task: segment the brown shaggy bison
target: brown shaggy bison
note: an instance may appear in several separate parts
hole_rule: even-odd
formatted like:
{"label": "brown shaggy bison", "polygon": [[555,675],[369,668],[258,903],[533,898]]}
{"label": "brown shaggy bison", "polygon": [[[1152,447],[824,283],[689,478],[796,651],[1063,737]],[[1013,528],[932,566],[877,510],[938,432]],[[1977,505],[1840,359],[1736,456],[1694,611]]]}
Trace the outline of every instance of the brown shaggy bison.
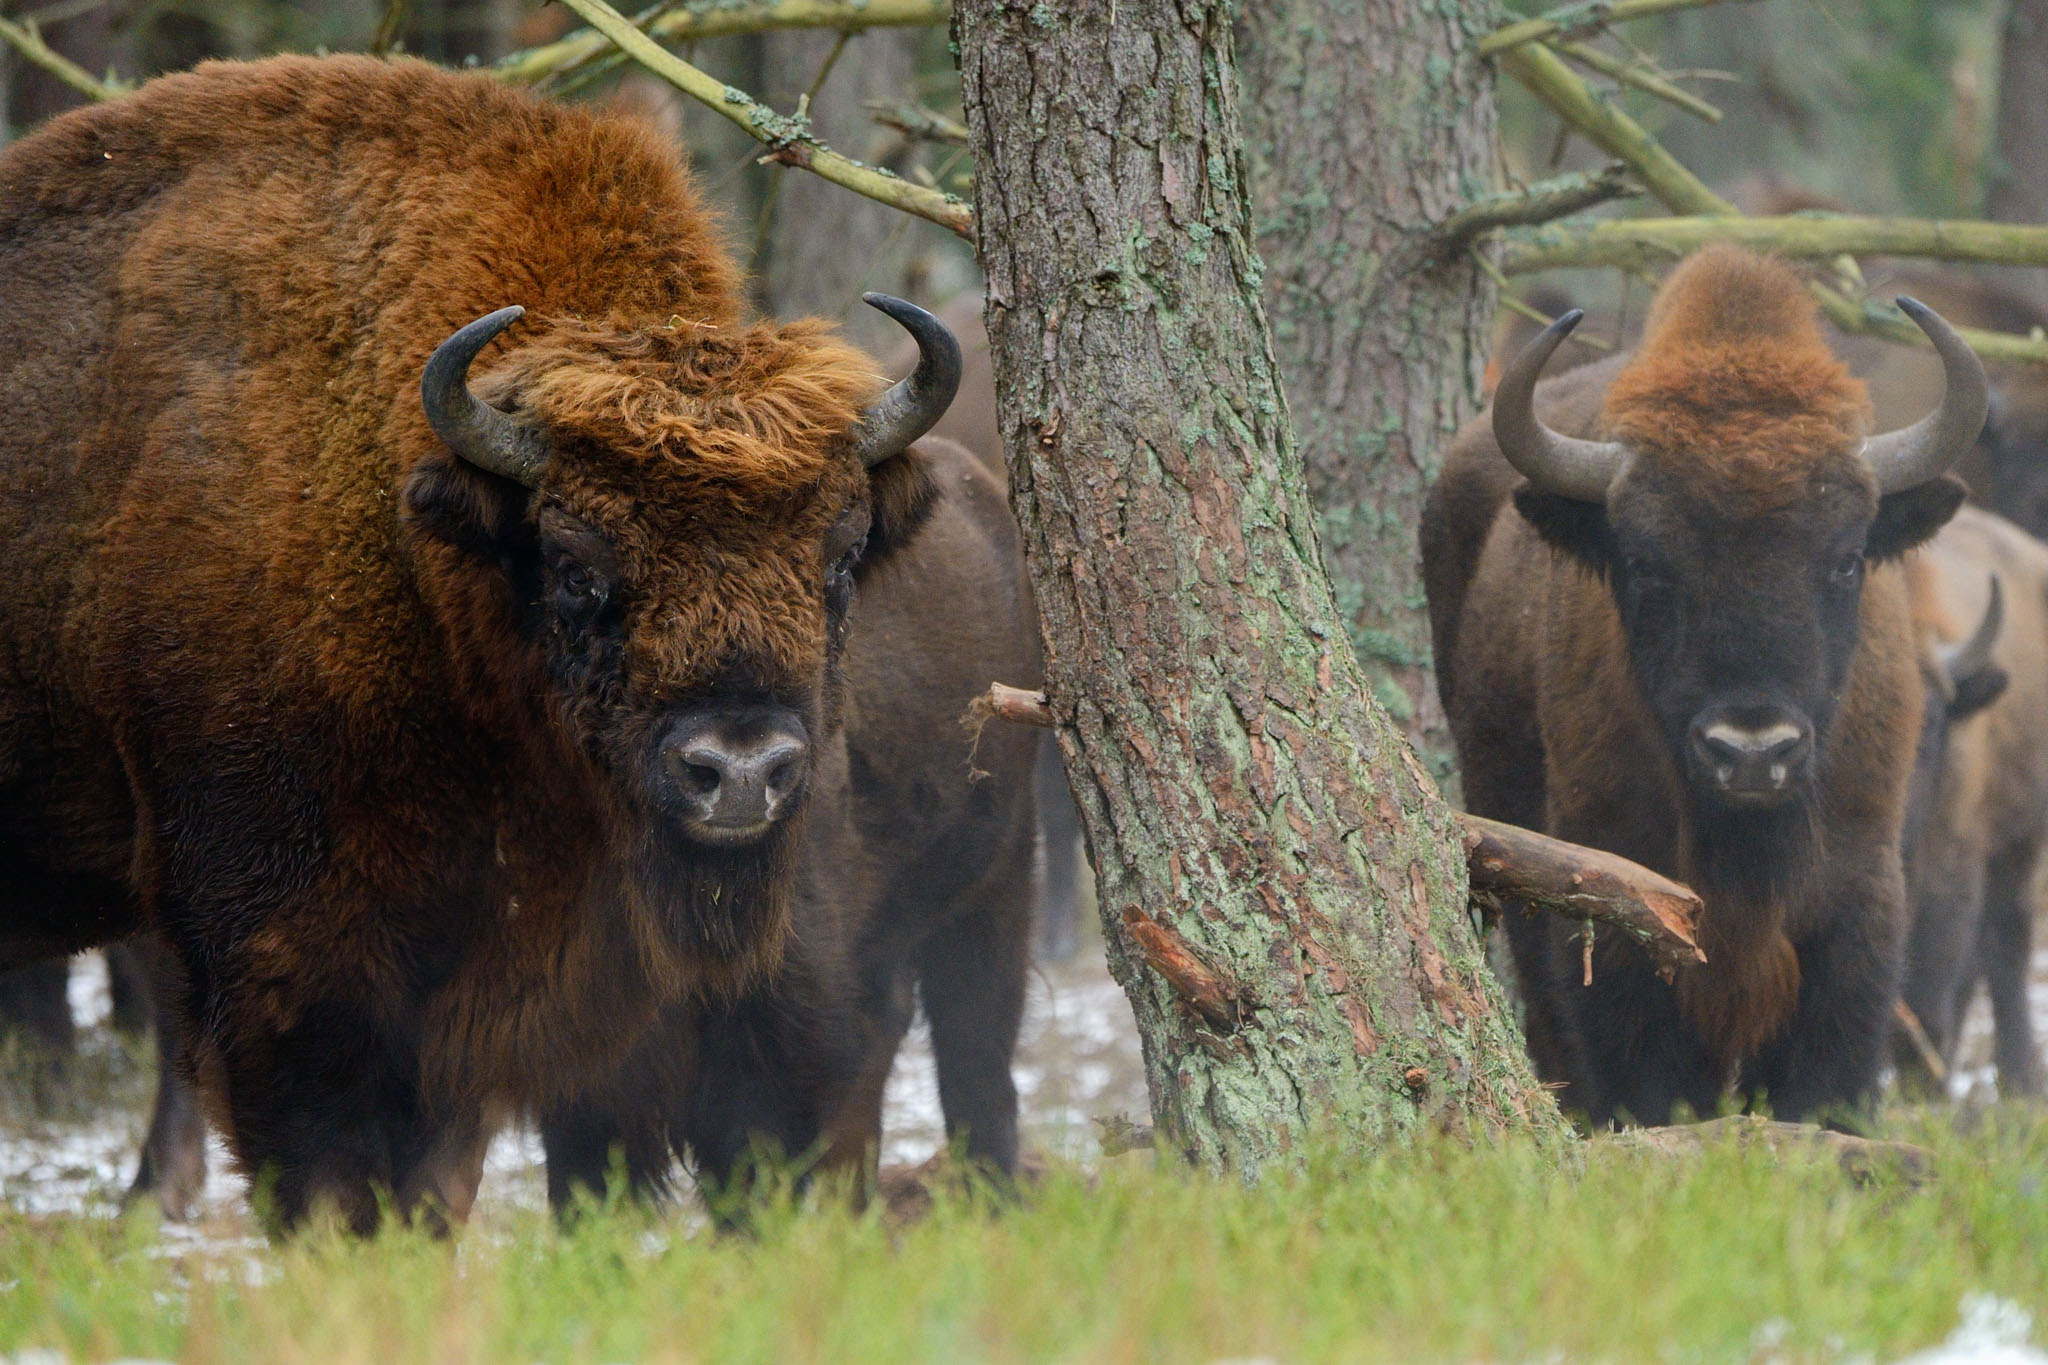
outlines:
{"label": "brown shaggy bison", "polygon": [[974,454],[951,442],[929,438],[921,444],[937,495],[919,535],[861,583],[858,628],[845,652],[846,728],[821,748],[799,868],[793,928],[782,971],[739,997],[675,1004],[620,1074],[542,1116],[551,1195],[558,1206],[580,1188],[601,1191],[615,1150],[633,1187],[652,1192],[666,1185],[672,1154],[690,1159],[702,1184],[727,1187],[753,1148],[802,1156],[822,1142],[836,1164],[866,1166],[880,1141],[882,1090],[917,1001],[928,1017],[947,1129],[969,1155],[1006,1174],[1017,1160],[1017,1096],[1009,1067],[1021,1019],[1030,949],[1038,733],[1016,726],[962,727],[970,702],[996,678],[1038,679],[1037,622],[1003,485]]}
{"label": "brown shaggy bison", "polygon": [[[1914,799],[1927,812],[1917,831],[1909,818],[1906,862],[1913,915],[1902,996],[1945,1061],[1953,1056],[1962,1013],[1981,974],[1991,988],[2000,1088],[2007,1095],[2039,1095],[2042,1078],[2028,1009],[2027,980],[2032,953],[2035,882],[2048,832],[2048,583],[2048,547],[1995,514],[1967,506],[1907,563],[1915,614],[1923,629],[1947,645],[1946,674],[1963,676],[1951,693],[1946,737],[1931,791]],[[1894,1048],[1902,1076],[1924,1088],[1928,1081],[1919,1051],[1903,1040]],[[1980,639],[1997,616],[2004,621],[1988,644]],[[1961,626],[1975,618],[1982,623],[1968,639]],[[1974,702],[1977,719],[1964,721]]]}
{"label": "brown shaggy bison", "polygon": [[913,442],[950,398],[958,350],[929,314],[881,300],[922,342],[924,363],[885,395],[873,365],[818,324],[749,322],[737,277],[674,149],[646,130],[413,62],[290,58],[204,67],[57,120],[0,156],[0,360],[15,414],[0,432],[0,531],[21,588],[0,605],[1,967],[151,929],[184,976],[179,1019],[206,1102],[288,1226],[327,1200],[357,1229],[375,1224],[378,1191],[463,1216],[493,1127],[512,1110],[558,1105],[618,1062],[667,1003],[745,993],[781,963],[810,786],[845,703],[839,666],[856,586],[912,535],[933,495]]}
{"label": "brown shaggy bison", "polygon": [[1678,1106],[1712,1113],[1732,1085],[1787,1117],[1844,1113],[1871,1093],[1897,990],[1904,907],[1898,842],[1922,699],[1899,556],[1940,528],[1963,495],[1945,474],[1983,422],[1984,377],[1974,358],[1940,319],[1904,301],[1948,363],[1949,387],[1937,410],[1907,429],[1868,437],[1865,392],[1829,351],[1798,275],[1779,263],[1722,247],[1690,257],[1662,286],[1638,351],[1578,369],[1536,391],[1539,370],[1578,318],[1569,314],[1518,357],[1503,376],[1490,411],[1455,440],[1421,530],[1440,681],[1474,811],[1614,851],[1685,881],[1703,895],[1706,965],[1667,986],[1634,944],[1602,935],[1585,954],[1577,927],[1508,917],[1538,1067],[1593,1121],[1666,1122]]}

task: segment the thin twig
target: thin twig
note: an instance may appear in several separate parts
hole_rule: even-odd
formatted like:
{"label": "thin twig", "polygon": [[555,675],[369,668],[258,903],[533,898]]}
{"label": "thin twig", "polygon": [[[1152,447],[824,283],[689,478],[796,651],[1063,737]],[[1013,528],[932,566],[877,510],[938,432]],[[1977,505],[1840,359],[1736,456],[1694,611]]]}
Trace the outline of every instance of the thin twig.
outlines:
{"label": "thin twig", "polygon": [[[820,28],[852,32],[871,28],[946,24],[950,14],[949,0],[766,0],[762,3],[708,3],[701,1],[665,11],[663,6],[644,13],[634,25],[658,41],[673,42],[781,29]],[[607,55],[614,45],[594,23],[551,43],[508,55],[493,67],[495,74],[511,83],[528,84],[566,73]]]}
{"label": "thin twig", "polygon": [[[1555,320],[1512,293],[1508,280],[1482,250],[1475,245],[1470,251],[1478,266],[1497,286],[1500,306],[1547,329]],[[1568,343],[1576,343],[1592,349],[1611,352],[1617,343],[1608,341],[1580,332],[1574,331],[1565,338]]]}
{"label": "thin twig", "polygon": [[969,142],[969,131],[964,124],[912,101],[893,102],[884,100],[867,101],[866,107],[874,121],[899,132],[910,138],[963,146]]}
{"label": "thin twig", "polygon": [[383,56],[392,53],[399,45],[411,7],[411,0],[384,0],[381,18],[372,39],[370,50],[376,55]]}
{"label": "thin twig", "polygon": [[1611,55],[1588,44],[1559,41],[1549,45],[1562,55],[1619,83],[1639,89],[1711,124],[1719,124],[1724,118],[1724,112],[1707,101],[1676,86],[1663,76],[1646,67]]}
{"label": "thin twig", "polygon": [[101,80],[47,45],[33,20],[19,23],[0,18],[0,39],[16,50],[26,59],[74,90],[95,101],[102,101],[120,97],[132,88],[127,82],[114,79]]}
{"label": "thin twig", "polygon": [[1721,0],[1607,0],[1581,1],[1540,16],[1506,25],[1481,40],[1477,48],[1482,57],[1496,56],[1530,43],[1561,37],[1580,37],[1600,31],[1612,24],[1674,11],[1714,4]]}
{"label": "thin twig", "polygon": [[1517,191],[1492,194],[1473,201],[1444,219],[1432,233],[1442,254],[1448,255],[1460,249],[1480,234],[1501,227],[1544,224],[1604,202],[1643,193],[1642,189],[1628,179],[1626,165],[1615,162],[1598,171],[1557,177]]}
{"label": "thin twig", "polygon": [[602,0],[562,0],[569,7],[639,64],[737,125],[770,148],[765,160],[806,169],[833,183],[877,201],[927,219],[971,239],[973,228],[972,209],[954,196],[905,181],[884,170],[864,165],[824,146],[811,133],[806,119],[780,116],[739,89],[728,86],[661,47]]}

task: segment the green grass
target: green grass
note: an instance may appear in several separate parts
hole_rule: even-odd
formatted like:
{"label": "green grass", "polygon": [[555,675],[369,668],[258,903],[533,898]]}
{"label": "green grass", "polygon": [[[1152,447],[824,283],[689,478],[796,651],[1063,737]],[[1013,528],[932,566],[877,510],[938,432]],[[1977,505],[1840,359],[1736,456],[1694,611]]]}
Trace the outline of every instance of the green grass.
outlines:
{"label": "green grass", "polygon": [[1096,1182],[1058,1170],[1020,1207],[992,1216],[983,1200],[942,1196],[930,1217],[904,1228],[833,1207],[770,1210],[750,1237],[721,1236],[627,1209],[594,1214],[566,1234],[538,1215],[502,1216],[448,1244],[401,1232],[365,1244],[314,1235],[275,1249],[169,1252],[149,1221],[0,1219],[0,1350],[57,1347],[78,1361],[142,1355],[190,1362],[719,1361],[1194,1361],[1263,1356],[1286,1361],[1888,1360],[1946,1337],[1966,1293],[1989,1290],[2048,1317],[2048,1124],[2007,1119],[1967,1135],[1930,1129],[1937,1174],[1918,1188],[1894,1175],[1859,1186],[1829,1161],[1718,1147],[1690,1159],[1591,1150],[1580,1173],[1559,1172],[1529,1151],[1438,1149],[1362,1162],[1319,1159],[1308,1173],[1256,1188],[1119,1161]]}

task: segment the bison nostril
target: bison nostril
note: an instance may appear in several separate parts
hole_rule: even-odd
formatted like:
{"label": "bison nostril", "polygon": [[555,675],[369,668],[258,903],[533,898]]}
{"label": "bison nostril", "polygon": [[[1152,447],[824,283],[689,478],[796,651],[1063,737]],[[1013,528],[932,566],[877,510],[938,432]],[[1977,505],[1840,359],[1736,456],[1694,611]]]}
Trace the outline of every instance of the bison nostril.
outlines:
{"label": "bison nostril", "polygon": [[715,792],[723,780],[722,770],[717,766],[697,760],[687,759],[680,765],[678,777],[681,784],[691,795],[708,796]]}

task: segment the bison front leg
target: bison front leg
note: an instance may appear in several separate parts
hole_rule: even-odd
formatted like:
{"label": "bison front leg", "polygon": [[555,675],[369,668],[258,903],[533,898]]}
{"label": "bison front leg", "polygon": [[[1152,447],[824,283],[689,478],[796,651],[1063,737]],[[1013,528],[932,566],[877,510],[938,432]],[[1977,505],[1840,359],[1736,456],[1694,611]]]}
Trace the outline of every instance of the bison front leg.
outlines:
{"label": "bison front leg", "polygon": [[1987,879],[1978,958],[1989,991],[1995,1027],[1995,1051],[2000,1092],[2005,1097],[2038,1096],[2043,1093],[2043,1078],[2033,1033],[2029,995],[2033,942],[2033,881],[2041,850],[2030,844],[1993,858]]}
{"label": "bison front leg", "polygon": [[135,1178],[125,1199],[129,1203],[152,1194],[166,1217],[181,1221],[191,1216],[203,1191],[206,1175],[206,1123],[186,1059],[185,1042],[177,1006],[183,992],[173,957],[158,944],[139,941],[123,946],[136,991],[142,997],[155,1030],[158,1059],[158,1087]]}
{"label": "bison front leg", "polygon": [[1841,1127],[1856,1127],[1876,1093],[1882,1054],[1891,1030],[1902,971],[1901,893],[1895,880],[1890,886],[1865,884],[1836,899],[1830,920],[1796,946],[1801,977],[1797,1007],[1786,1030],[1763,1048],[1743,1077],[1743,1090],[1766,1103],[1777,1118],[1792,1121],[1818,1121]]}
{"label": "bison front leg", "polygon": [[951,1142],[963,1143],[966,1156],[1006,1176],[1014,1172],[1018,1155],[1018,1099],[1011,1066],[1023,1012],[1030,932],[1029,877],[984,883],[984,894],[968,913],[941,927],[918,948],[916,959],[921,998],[929,1023],[947,1135]]}

